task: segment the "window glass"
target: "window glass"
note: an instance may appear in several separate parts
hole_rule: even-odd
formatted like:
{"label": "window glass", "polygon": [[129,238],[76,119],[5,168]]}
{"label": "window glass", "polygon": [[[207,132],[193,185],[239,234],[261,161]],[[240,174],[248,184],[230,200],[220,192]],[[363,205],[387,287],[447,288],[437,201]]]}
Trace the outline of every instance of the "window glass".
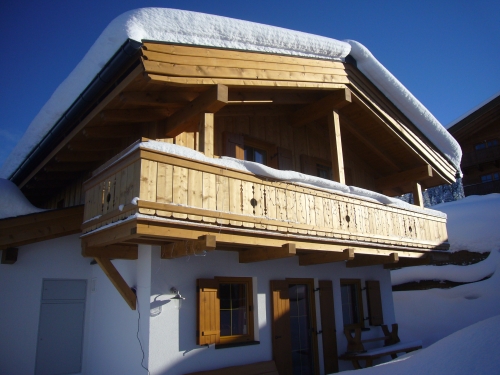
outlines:
{"label": "window glass", "polygon": [[248,307],[247,300],[248,292],[246,283],[220,283],[219,286],[220,310],[220,337],[225,336],[246,335],[248,332],[248,321],[247,311]]}
{"label": "window glass", "polygon": [[341,296],[342,304],[343,320],[344,326],[349,327],[359,327],[363,326],[362,316],[363,316],[362,310],[361,291],[361,287],[360,280],[341,280]]}
{"label": "window glass", "polygon": [[267,161],[267,154],[264,150],[245,145],[244,150],[244,160],[251,161],[266,165]]}
{"label": "window glass", "polygon": [[332,169],[329,167],[319,164],[316,165],[317,169],[317,175],[318,177],[331,180],[332,178]]}

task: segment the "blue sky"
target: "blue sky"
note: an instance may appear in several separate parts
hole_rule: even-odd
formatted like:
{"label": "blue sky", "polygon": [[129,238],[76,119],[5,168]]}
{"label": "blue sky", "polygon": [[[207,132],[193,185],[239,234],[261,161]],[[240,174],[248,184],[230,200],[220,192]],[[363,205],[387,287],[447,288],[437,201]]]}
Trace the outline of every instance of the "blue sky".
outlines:
{"label": "blue sky", "polygon": [[194,1],[88,0],[84,1],[52,0],[40,1],[6,0],[0,3],[0,34],[3,38],[0,66],[0,165],[4,161],[36,115],[60,83],[67,77],[111,20],[123,12],[140,7],[156,6],[198,11],[278,26],[339,39],[354,39],[365,45],[385,67],[395,75],[436,117],[445,126],[455,119],[500,91],[500,2],[489,0],[464,1],[460,0],[399,0],[302,1],[294,0],[282,1],[262,0],[242,1]]}

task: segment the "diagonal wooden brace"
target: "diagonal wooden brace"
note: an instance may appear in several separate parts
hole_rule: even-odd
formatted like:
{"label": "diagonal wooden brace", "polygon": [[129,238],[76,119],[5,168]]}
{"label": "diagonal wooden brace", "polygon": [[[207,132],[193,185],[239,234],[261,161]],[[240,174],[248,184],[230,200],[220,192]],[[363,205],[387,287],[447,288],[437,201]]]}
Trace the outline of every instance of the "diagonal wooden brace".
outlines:
{"label": "diagonal wooden brace", "polygon": [[136,303],[137,299],[135,294],[125,281],[121,275],[109,259],[105,258],[99,258],[94,258],[103,271],[121,295],[132,310],[136,310]]}

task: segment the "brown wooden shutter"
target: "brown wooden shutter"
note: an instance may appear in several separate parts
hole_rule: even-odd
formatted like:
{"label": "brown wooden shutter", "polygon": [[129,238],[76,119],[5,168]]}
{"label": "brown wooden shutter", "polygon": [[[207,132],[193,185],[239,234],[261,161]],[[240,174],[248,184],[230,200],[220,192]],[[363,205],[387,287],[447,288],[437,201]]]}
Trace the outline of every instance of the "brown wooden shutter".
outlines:
{"label": "brown wooden shutter", "polygon": [[197,313],[197,345],[219,344],[220,340],[220,302],[218,296],[218,290],[219,284],[217,280],[211,279],[197,279],[197,286],[198,296],[197,300],[198,304]]}
{"label": "brown wooden shutter", "polygon": [[223,132],[224,150],[224,156],[228,156],[242,160],[244,159],[244,138],[242,134],[238,134],[229,132]]}
{"label": "brown wooden shutter", "polygon": [[333,292],[332,280],[319,280],[319,293],[321,316],[322,334],[323,352],[325,373],[334,373],[339,372],[336,334],[335,326],[335,316]]}
{"label": "brown wooden shutter", "polygon": [[293,154],[291,150],[280,147],[277,147],[278,169],[281,170],[293,170]]}
{"label": "brown wooden shutter", "polygon": [[301,172],[309,175],[316,176],[317,176],[318,173],[316,163],[310,156],[302,154],[300,157],[301,167]]}
{"label": "brown wooden shutter", "polygon": [[380,289],[380,283],[376,280],[371,281],[366,281],[367,299],[368,308],[369,316],[369,322],[371,326],[379,326],[383,324],[383,316],[381,296]]}
{"label": "brown wooden shutter", "polygon": [[285,280],[271,280],[272,306],[272,312],[273,316],[272,329],[273,358],[275,361],[280,375],[288,375],[293,373],[292,364],[292,352],[290,328],[290,305],[288,287],[288,282]]}

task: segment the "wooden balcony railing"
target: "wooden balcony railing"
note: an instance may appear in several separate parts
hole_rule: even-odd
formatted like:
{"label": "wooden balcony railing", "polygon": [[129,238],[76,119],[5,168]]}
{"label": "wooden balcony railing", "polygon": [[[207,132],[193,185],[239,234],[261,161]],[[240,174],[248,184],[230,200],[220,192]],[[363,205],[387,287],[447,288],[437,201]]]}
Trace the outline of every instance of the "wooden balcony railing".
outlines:
{"label": "wooden balcony railing", "polygon": [[484,195],[494,193],[500,193],[500,181],[496,180],[498,181],[493,181],[465,186],[464,187],[464,194],[465,196],[476,195]]}
{"label": "wooden balcony railing", "polygon": [[249,232],[254,230],[285,233],[313,237],[318,237],[402,246],[419,250],[448,248],[446,219],[429,213],[414,211],[382,204],[356,197],[292,183],[272,180],[245,172],[227,169],[216,165],[147,149],[136,149],[124,157],[99,169],[84,185],[86,195],[83,231],[89,233],[100,227],[119,221],[136,214],[221,226],[238,227]]}
{"label": "wooden balcony railing", "polygon": [[475,165],[483,163],[493,162],[500,159],[500,146],[492,146],[487,148],[467,153],[464,153],[461,163],[462,168],[464,168]]}

